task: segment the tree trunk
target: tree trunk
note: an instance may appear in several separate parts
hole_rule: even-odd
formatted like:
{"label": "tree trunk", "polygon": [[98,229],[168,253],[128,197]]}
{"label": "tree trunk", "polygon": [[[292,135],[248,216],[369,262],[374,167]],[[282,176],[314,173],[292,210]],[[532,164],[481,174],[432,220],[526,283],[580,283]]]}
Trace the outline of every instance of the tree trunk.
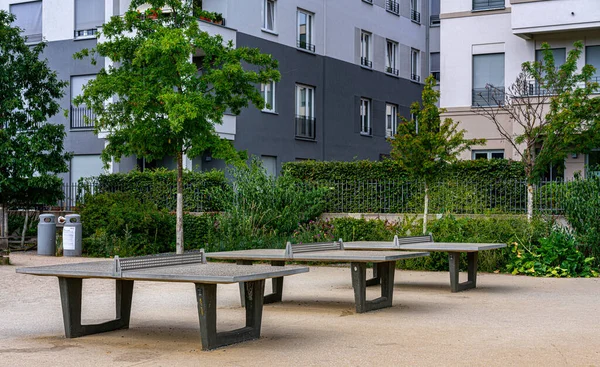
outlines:
{"label": "tree trunk", "polygon": [[527,185],[527,221],[530,223],[533,217],[533,203],[534,195],[533,197],[534,192],[534,188],[533,184],[529,183]]}
{"label": "tree trunk", "polygon": [[428,209],[429,203],[428,185],[425,181],[425,188],[424,193],[425,191],[424,202],[424,206],[423,225],[423,234],[426,234],[427,232]]}
{"label": "tree trunk", "polygon": [[1,226],[0,237],[8,237],[9,233],[8,232],[8,213],[7,204],[3,202],[1,214],[2,214]]}
{"label": "tree trunk", "polygon": [[181,150],[177,154],[177,197],[176,220],[176,253],[181,255],[184,251],[183,223],[183,184],[182,180],[183,172],[183,154]]}
{"label": "tree trunk", "polygon": [[0,237],[5,237],[5,233],[4,216],[4,210],[5,206],[4,203],[0,209]]}
{"label": "tree trunk", "polygon": [[29,210],[26,210],[25,213],[25,218],[21,236],[21,241],[20,245],[22,250],[24,248],[24,244],[25,236],[28,224],[28,219]]}

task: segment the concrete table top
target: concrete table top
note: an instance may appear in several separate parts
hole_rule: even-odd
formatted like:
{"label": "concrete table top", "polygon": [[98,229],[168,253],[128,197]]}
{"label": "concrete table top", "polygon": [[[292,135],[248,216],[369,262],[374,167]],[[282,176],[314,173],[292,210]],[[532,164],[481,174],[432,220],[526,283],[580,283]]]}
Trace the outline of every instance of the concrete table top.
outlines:
{"label": "concrete table top", "polygon": [[344,248],[351,250],[377,250],[381,251],[394,250],[424,251],[433,252],[475,252],[502,248],[506,247],[506,244],[498,243],[463,243],[441,242],[427,242],[410,244],[396,245],[392,242],[360,241],[354,242],[344,242]]}
{"label": "concrete table top", "polygon": [[121,276],[115,274],[114,261],[97,261],[80,263],[21,268],[16,269],[17,273],[47,276],[55,276],[69,278],[105,278],[112,279],[158,281],[206,283],[208,284],[245,282],[279,277],[301,273],[308,272],[308,267],[293,266],[287,267],[274,267],[266,265],[243,266],[223,263],[213,263],[203,264],[199,263],[148,268],[123,271]]}
{"label": "concrete table top", "polygon": [[373,262],[373,263],[394,261],[425,256],[429,256],[428,252],[408,252],[386,251],[367,251],[335,250],[321,251],[303,252],[295,254],[291,257],[286,257],[284,249],[253,249],[251,250],[246,250],[206,253],[206,258],[219,259],[241,260],[262,261],[307,261],[330,262]]}

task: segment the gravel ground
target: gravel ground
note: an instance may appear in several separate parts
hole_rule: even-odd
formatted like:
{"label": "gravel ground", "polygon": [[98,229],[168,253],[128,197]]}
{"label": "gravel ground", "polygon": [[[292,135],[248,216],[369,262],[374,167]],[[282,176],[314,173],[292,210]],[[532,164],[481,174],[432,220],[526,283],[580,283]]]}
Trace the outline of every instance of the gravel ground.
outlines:
{"label": "gravel ground", "polygon": [[[193,284],[137,282],[135,287],[130,329],[72,339],[64,338],[57,278],[15,274],[15,267],[87,261],[93,259],[40,257],[31,254],[13,253],[11,257],[12,266],[0,266],[0,366],[207,366],[275,365],[288,366],[338,365],[343,366],[399,366],[442,366],[467,365],[490,366],[600,366],[600,279],[549,279],[479,273],[478,289],[451,294],[448,273],[397,271],[393,308],[356,315],[349,269],[345,267],[311,267],[310,272],[285,278],[283,303],[265,305],[261,339],[206,352],[200,350],[197,310]],[[114,318],[114,281],[92,279],[84,281],[83,320],[91,323]],[[223,330],[237,328],[244,323],[244,310],[239,305],[238,287],[234,284],[218,286],[218,329]],[[371,288],[368,296],[376,297],[378,289]]]}

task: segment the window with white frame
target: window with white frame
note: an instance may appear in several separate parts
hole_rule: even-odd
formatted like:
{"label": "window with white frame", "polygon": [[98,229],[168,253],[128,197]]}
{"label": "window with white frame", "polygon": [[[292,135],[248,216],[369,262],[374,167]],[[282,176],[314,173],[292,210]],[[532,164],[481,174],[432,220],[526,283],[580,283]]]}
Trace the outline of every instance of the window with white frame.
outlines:
{"label": "window with white frame", "polygon": [[268,31],[275,32],[276,30],[276,0],[263,0],[263,29]]}
{"label": "window with white frame", "polygon": [[476,107],[501,105],[504,103],[505,95],[504,83],[505,75],[505,57],[504,53],[498,53],[496,54],[483,54],[473,55],[472,86],[473,86],[472,97],[472,106]]}
{"label": "window with white frame", "polygon": [[265,102],[265,104],[262,111],[269,112],[275,112],[275,83],[276,82],[272,81],[268,83],[261,83],[261,94]]}
{"label": "window with white frame", "polygon": [[22,35],[26,40],[27,43],[37,43],[42,41],[42,1],[34,1],[10,5],[10,12],[15,16],[15,20],[12,25],[15,27],[19,27],[22,31]]}
{"label": "window with white frame", "polygon": [[417,23],[421,23],[420,14],[420,0],[410,0],[411,12],[411,20]]}
{"label": "window with white frame", "polygon": [[397,76],[399,75],[399,71],[397,67],[397,55],[398,45],[395,41],[387,40],[386,49],[386,72]]}
{"label": "window with white frame", "polygon": [[472,158],[473,160],[482,159],[503,159],[504,157],[504,150],[499,149],[501,150],[472,150]]}
{"label": "window with white frame", "polygon": [[415,49],[411,49],[411,80],[419,82],[420,80],[420,51]]}
{"label": "window with white frame", "polygon": [[365,31],[361,31],[361,65],[370,68],[372,67],[371,55],[372,51],[372,37],[371,33]]}
{"label": "window with white frame", "polygon": [[397,122],[398,110],[398,106],[394,104],[389,104],[389,102],[386,106],[386,137],[393,137],[397,132],[397,128],[398,124]]}
{"label": "window with white frame", "polygon": [[296,137],[304,139],[315,139],[314,96],[314,88],[306,85],[296,84]]}
{"label": "window with white frame", "polygon": [[74,37],[78,38],[96,36],[98,27],[103,25],[105,18],[105,0],[75,0],[74,7],[75,5],[75,30]]}
{"label": "window with white frame", "polygon": [[308,51],[315,52],[315,46],[313,42],[313,20],[314,14],[308,12],[303,10],[298,9],[297,14],[297,47]]}
{"label": "window with white frame", "polygon": [[96,75],[87,75],[83,76],[72,76],[70,85],[71,89],[70,123],[71,129],[89,129],[94,127],[94,123],[95,115],[91,109],[85,105],[74,106],[73,101],[74,99],[82,94],[84,88],[88,82],[95,79]]}
{"label": "window with white frame", "polygon": [[433,75],[439,85],[439,83],[441,78],[440,69],[440,53],[438,52],[434,52],[430,53],[430,73]]}
{"label": "window with white frame", "polygon": [[361,130],[361,134],[367,135],[371,135],[371,100],[366,98],[361,98],[360,110]]}

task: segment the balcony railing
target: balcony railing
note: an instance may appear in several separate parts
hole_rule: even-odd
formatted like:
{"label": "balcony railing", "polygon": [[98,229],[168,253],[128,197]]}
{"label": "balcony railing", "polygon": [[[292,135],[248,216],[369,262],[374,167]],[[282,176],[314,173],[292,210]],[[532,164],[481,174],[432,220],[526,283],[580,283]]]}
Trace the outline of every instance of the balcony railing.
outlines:
{"label": "balcony railing", "polygon": [[413,9],[411,9],[411,20],[417,23],[421,23],[421,17],[420,12],[417,11]]}
{"label": "balcony railing", "polygon": [[372,61],[368,60],[369,59],[365,57],[361,57],[361,65],[370,68],[372,68]]}
{"label": "balcony railing", "polygon": [[25,42],[29,44],[34,43],[38,43],[42,42],[42,35],[41,33],[39,34],[33,34],[23,35],[23,37],[25,40]]}
{"label": "balcony railing", "polygon": [[[535,80],[525,80],[525,86],[524,90],[526,95],[533,96],[539,96],[554,95],[559,91],[552,89],[546,88],[542,86]],[[600,76],[598,77],[592,77],[588,82],[592,83],[594,82],[600,84]],[[586,83],[581,82],[576,84],[574,88],[584,88]],[[594,94],[600,93],[600,87],[594,90]]]}
{"label": "balcony railing", "polygon": [[303,116],[296,116],[295,121],[295,137],[301,139],[311,140],[315,140],[315,118],[311,117]]}
{"label": "balcony railing", "polygon": [[315,45],[305,42],[307,41],[297,40],[297,48],[298,48],[310,51],[311,52],[315,52]]}
{"label": "balcony railing", "polygon": [[399,3],[395,1],[391,0],[386,0],[386,10],[397,15],[399,14]]}
{"label": "balcony railing", "polygon": [[440,18],[439,14],[435,15],[431,15],[430,18],[430,26],[439,26],[440,24]]}
{"label": "balcony railing", "polygon": [[491,86],[487,88],[474,88],[472,91],[472,107],[478,107],[499,106],[504,105],[505,97],[505,90],[504,86],[494,87]]}
{"label": "balcony railing", "polygon": [[420,75],[415,74],[411,74],[411,80],[418,82],[420,82]]}
{"label": "balcony railing", "polygon": [[74,33],[74,37],[76,38],[91,37],[96,35],[97,33],[97,29],[87,29],[85,30],[75,30]]}
{"label": "balcony railing", "polygon": [[70,129],[90,129],[94,128],[94,121],[96,116],[90,108],[83,106],[81,107],[71,106],[70,111]]}
{"label": "balcony railing", "polygon": [[392,74],[396,76],[400,75],[399,74],[399,70],[391,67],[386,67],[386,71],[387,73]]}
{"label": "balcony railing", "polygon": [[432,71],[431,73],[434,77],[437,82],[439,83],[441,79],[441,73],[438,71]]}
{"label": "balcony railing", "polygon": [[473,10],[484,10],[501,9],[505,7],[505,0],[473,0],[472,7]]}
{"label": "balcony railing", "polygon": [[372,128],[370,127],[362,127],[361,130],[360,134],[364,136],[372,136]]}

